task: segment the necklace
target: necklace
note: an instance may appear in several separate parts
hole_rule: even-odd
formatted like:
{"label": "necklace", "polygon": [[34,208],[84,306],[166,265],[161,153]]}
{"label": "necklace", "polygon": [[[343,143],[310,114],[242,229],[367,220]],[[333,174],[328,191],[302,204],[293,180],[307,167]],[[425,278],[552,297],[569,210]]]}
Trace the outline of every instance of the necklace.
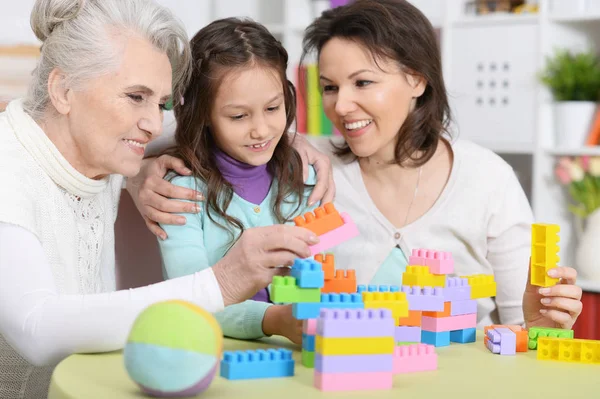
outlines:
{"label": "necklace", "polygon": [[410,211],[417,195],[420,181],[421,177],[422,167],[421,165],[419,168],[417,181],[416,184],[412,200],[411,201],[407,210],[405,220],[403,226],[404,228],[407,224],[407,222],[409,217]]}

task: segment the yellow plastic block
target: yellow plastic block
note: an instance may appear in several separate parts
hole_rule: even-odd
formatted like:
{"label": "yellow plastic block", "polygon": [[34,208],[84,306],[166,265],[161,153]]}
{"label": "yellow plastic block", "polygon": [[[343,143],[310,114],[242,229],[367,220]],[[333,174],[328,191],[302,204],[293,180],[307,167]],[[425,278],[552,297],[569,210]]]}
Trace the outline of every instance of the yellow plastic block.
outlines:
{"label": "yellow plastic block", "polygon": [[316,339],[316,352],[322,355],[362,355],[385,354],[393,354],[395,345],[394,337],[383,337],[335,338],[323,337],[317,334]]}
{"label": "yellow plastic block", "polygon": [[434,287],[445,287],[446,281],[446,275],[444,275],[432,274],[432,282],[431,286]]}
{"label": "yellow plastic block", "polygon": [[532,225],[531,264],[531,284],[536,286],[549,287],[558,283],[559,279],[548,277],[547,271],[556,267],[560,259],[558,255],[559,249],[558,243],[560,227],[554,224],[546,224],[541,223]]}
{"label": "yellow plastic block", "polygon": [[422,287],[429,286],[431,287],[433,283],[433,275],[429,271],[429,266],[417,266],[409,265],[406,269],[402,276],[402,285],[413,286],[418,286]]}
{"label": "yellow plastic block", "polygon": [[409,305],[404,292],[365,292],[362,293],[362,297],[365,309],[375,309],[382,308],[389,309],[392,313],[392,318],[399,324],[399,318],[408,317],[409,311]]}
{"label": "yellow plastic block", "polygon": [[471,287],[471,299],[476,299],[496,296],[496,283],[493,275],[489,275],[477,274],[478,275],[464,276],[459,276],[462,278],[466,278],[468,281],[468,283]]}
{"label": "yellow plastic block", "polygon": [[537,356],[537,360],[552,360],[576,363],[600,364],[600,340],[571,339],[548,337],[541,337],[538,339]]}

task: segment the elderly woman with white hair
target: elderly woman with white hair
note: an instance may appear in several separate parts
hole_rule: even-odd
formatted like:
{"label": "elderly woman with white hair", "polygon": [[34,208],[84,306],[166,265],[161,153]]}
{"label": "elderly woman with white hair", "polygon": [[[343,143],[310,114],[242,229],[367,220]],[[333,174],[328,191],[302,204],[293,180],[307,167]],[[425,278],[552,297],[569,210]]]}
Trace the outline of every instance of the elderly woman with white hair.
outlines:
{"label": "elderly woman with white hair", "polygon": [[[139,171],[147,143],[161,134],[163,114],[179,96],[188,76],[191,65],[186,31],[169,11],[149,0],[36,0],[31,18],[33,31],[44,44],[27,98],[12,101],[0,116],[0,185],[3,191],[0,204],[0,398],[46,398],[52,367],[71,353],[108,351],[121,348],[135,318],[143,308],[158,301],[175,298],[190,301],[212,312],[220,311],[227,305],[244,301],[269,284],[273,276],[284,272],[275,265],[290,264],[294,258],[310,256],[309,247],[318,240],[309,230],[291,226],[274,226],[247,230],[225,258],[209,269],[184,277],[141,288],[115,292],[114,222],[124,176],[135,176]],[[183,165],[165,157],[163,164],[185,174]]]}

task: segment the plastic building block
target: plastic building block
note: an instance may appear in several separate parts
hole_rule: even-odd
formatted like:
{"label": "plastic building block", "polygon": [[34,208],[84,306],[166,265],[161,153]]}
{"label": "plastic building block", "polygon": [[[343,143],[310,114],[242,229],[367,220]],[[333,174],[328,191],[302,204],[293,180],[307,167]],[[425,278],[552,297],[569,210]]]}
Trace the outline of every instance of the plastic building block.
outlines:
{"label": "plastic building block", "polygon": [[438,332],[434,332],[423,330],[421,332],[421,342],[427,344],[437,347],[450,346],[450,331]]}
{"label": "plastic building block", "polygon": [[384,337],[338,338],[323,337],[317,334],[316,339],[316,352],[325,355],[359,355],[382,354],[392,354],[395,344],[393,336]]}
{"label": "plastic building block", "polygon": [[319,302],[321,298],[320,288],[301,288],[296,285],[296,278],[289,276],[284,277],[280,276],[275,276],[272,281],[271,292],[271,300],[275,303],[287,303],[310,302]]}
{"label": "plastic building block", "polygon": [[451,302],[444,302],[443,311],[424,311],[422,316],[438,318],[441,317],[450,317],[451,315]]}
{"label": "plastic building block", "polygon": [[476,328],[475,327],[471,328],[452,331],[450,333],[450,341],[452,342],[465,344],[468,343],[476,342]]}
{"label": "plastic building block", "polygon": [[450,274],[454,272],[454,264],[451,252],[436,251],[427,249],[413,249],[412,254],[409,258],[409,265],[413,265],[428,266],[431,273],[440,275],[445,274]]}
{"label": "plastic building block", "polygon": [[341,216],[335,208],[333,203],[326,203],[323,207],[318,207],[312,212],[307,212],[304,216],[297,216],[294,220],[296,226],[307,228],[319,236],[334,230],[339,227],[343,226],[344,222]]}
{"label": "plastic building block", "polygon": [[471,287],[468,282],[467,278],[453,277],[446,277],[446,284],[443,289],[444,301],[452,301],[467,300],[471,299]]}
{"label": "plastic building block", "polygon": [[529,337],[528,345],[529,349],[534,350],[537,348],[537,342],[540,337],[565,338],[570,339],[574,339],[574,331],[572,330],[544,327],[531,327],[528,332],[528,339]]}
{"label": "plastic building block", "polygon": [[316,335],[317,320],[314,318],[310,319],[303,320],[303,334],[312,335]]}
{"label": "plastic building block", "polygon": [[322,269],[322,265],[317,261],[309,259],[295,259],[294,263],[291,269],[291,276],[296,279],[296,285],[301,288],[322,288],[324,285],[324,273]]}
{"label": "plastic building block", "polygon": [[429,287],[409,286],[403,285],[400,290],[405,293],[408,301],[410,310],[425,311],[442,311],[444,308],[444,303],[443,288],[437,287],[433,288]]}
{"label": "plastic building block", "polygon": [[303,349],[302,348],[301,358],[301,362],[304,367],[310,368],[314,368],[315,355],[315,351],[307,351]]}
{"label": "plastic building block", "polygon": [[436,370],[438,367],[438,358],[433,345],[421,344],[415,344],[413,345],[396,347],[393,358],[393,373],[396,374],[427,371],[432,370]]}
{"label": "plastic building block", "polygon": [[383,308],[391,310],[393,319],[397,322],[402,317],[408,317],[408,302],[406,299],[406,294],[399,292],[363,292],[362,296],[365,309],[374,308]]}
{"label": "plastic building block", "polygon": [[302,349],[307,351],[314,352],[315,350],[315,344],[316,338],[315,340],[315,335],[311,335],[303,334],[302,337]]}
{"label": "plastic building block", "polygon": [[309,247],[310,251],[313,256],[321,252],[324,252],[335,246],[351,239],[359,235],[358,229],[348,214],[342,212],[341,216],[344,222],[342,226],[321,235],[319,237],[320,242]]}
{"label": "plastic building block", "polygon": [[321,373],[315,370],[314,383],[315,387],[323,391],[347,391],[370,390],[378,390],[391,389],[393,385],[393,372],[347,373]]}
{"label": "plastic building block", "polygon": [[400,287],[396,285],[358,285],[357,288],[357,293],[370,292],[400,292]]}
{"label": "plastic building block", "polygon": [[479,275],[464,276],[460,276],[467,279],[469,284],[471,287],[471,299],[478,299],[483,298],[492,297],[496,296],[496,283],[493,275],[489,275],[477,274]]}
{"label": "plastic building block", "polygon": [[429,272],[429,266],[414,266],[410,265],[412,266],[407,266],[406,270],[402,276],[402,285],[408,286],[431,287],[445,287],[446,275],[435,275]]}
{"label": "plastic building block", "polygon": [[516,334],[508,328],[500,327],[495,329],[489,329],[487,332],[487,339],[486,344],[489,350],[493,353],[497,353],[501,355],[516,355]]}
{"label": "plastic building block", "polygon": [[466,300],[462,301],[451,301],[451,307],[450,316],[457,316],[461,315],[477,313],[477,302],[474,300]]}
{"label": "plastic building block", "polygon": [[516,334],[516,352],[528,352],[528,343],[529,339],[528,335],[528,331],[521,326],[517,325],[491,325],[484,327],[484,335],[487,339],[487,332],[489,329],[502,328],[508,328]]}
{"label": "plastic building block", "polygon": [[263,349],[243,351],[225,352],[220,365],[220,373],[221,377],[231,380],[269,378],[293,376],[295,363],[292,357],[292,351],[287,349]]}
{"label": "plastic building block", "polygon": [[320,316],[317,320],[317,334],[323,337],[386,337],[393,336],[395,331],[395,323],[390,310],[386,309],[324,309],[320,311]]}
{"label": "plastic building block", "polygon": [[324,255],[322,254],[315,254],[314,260],[322,264],[322,269],[324,273],[324,279],[327,280],[334,278],[335,263],[334,254],[328,253]]}
{"label": "plastic building block", "polygon": [[347,270],[336,270],[333,278],[324,281],[324,285],[321,291],[323,293],[357,293],[357,284],[355,270],[353,269],[349,269]]}
{"label": "plastic building block", "polygon": [[314,303],[294,303],[292,306],[292,312],[294,317],[299,320],[312,319],[319,317],[321,309],[353,309],[364,308],[361,295],[356,293],[352,294],[342,293],[344,294],[321,294],[320,298],[320,302]]}
{"label": "plastic building block", "polygon": [[477,321],[477,314],[469,314],[467,315],[455,316],[435,318],[423,316],[422,319],[422,329],[427,331],[438,332],[459,330],[463,329],[476,327]]}
{"label": "plastic building block", "polygon": [[395,329],[395,342],[421,342],[421,327],[416,327],[397,326]]}
{"label": "plastic building block", "polygon": [[326,356],[316,353],[314,366],[316,371],[323,373],[343,373],[376,372],[389,372],[393,370],[393,354],[369,355],[332,356]]}
{"label": "plastic building block", "polygon": [[560,259],[558,255],[559,249],[558,243],[559,239],[558,234],[561,228],[557,225],[540,223],[532,225],[531,263],[530,281],[532,285],[546,287],[554,286],[560,280],[557,278],[552,278],[547,274],[549,270],[556,267]]}
{"label": "plastic building block", "polygon": [[538,343],[537,360],[552,360],[576,363],[593,364],[600,364],[600,340],[568,339],[549,337],[540,337]]}
{"label": "plastic building block", "polygon": [[[408,317],[401,317],[396,324],[396,325],[401,326],[420,327],[421,325],[422,312],[421,311],[409,310],[409,313]],[[409,305],[409,309],[410,309],[410,303]]]}

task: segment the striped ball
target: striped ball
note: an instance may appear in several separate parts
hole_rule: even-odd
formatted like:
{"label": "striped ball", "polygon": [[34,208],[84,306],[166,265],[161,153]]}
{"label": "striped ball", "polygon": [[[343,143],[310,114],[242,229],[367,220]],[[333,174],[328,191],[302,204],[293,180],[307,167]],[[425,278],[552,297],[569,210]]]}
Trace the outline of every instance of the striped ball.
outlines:
{"label": "striped ball", "polygon": [[214,377],[221,357],[223,344],[222,331],[217,321],[210,313],[195,305],[184,301],[172,300],[151,305],[139,315],[133,325],[124,349],[125,366],[130,378],[138,384],[145,393],[160,397],[174,397],[193,396],[207,389]]}

